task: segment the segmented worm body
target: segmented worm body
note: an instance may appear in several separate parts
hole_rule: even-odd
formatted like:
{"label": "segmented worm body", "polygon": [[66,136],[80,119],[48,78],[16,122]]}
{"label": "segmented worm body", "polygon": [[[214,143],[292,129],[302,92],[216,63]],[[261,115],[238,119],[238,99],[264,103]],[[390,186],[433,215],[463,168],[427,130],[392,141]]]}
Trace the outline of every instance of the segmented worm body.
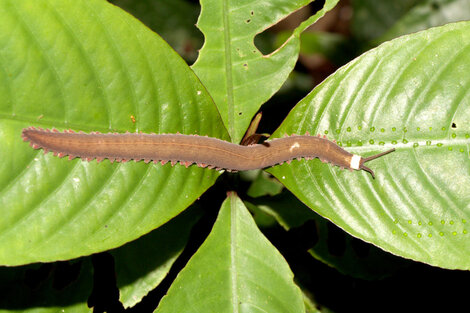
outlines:
{"label": "segmented worm body", "polygon": [[170,161],[172,165],[178,162],[186,167],[192,164],[196,164],[201,167],[205,167],[235,171],[251,170],[269,167],[296,159],[309,159],[318,158],[322,161],[344,168],[367,171],[374,177],[373,171],[363,165],[364,163],[393,151],[393,149],[368,158],[364,158],[350,153],[340,147],[334,142],[318,136],[299,136],[295,135],[246,146],[235,144],[215,138],[202,136],[176,134],[112,133],[104,134],[95,132],[91,133],[52,130],[31,127],[23,129],[22,136],[25,141],[29,141],[31,146],[36,149],[43,149],[46,154],[50,150],[57,156],[62,157],[67,156],[71,159],[79,157],[88,161],[95,159],[99,162],[105,158],[113,161],[124,162],[130,160],[160,163],[164,164]]}

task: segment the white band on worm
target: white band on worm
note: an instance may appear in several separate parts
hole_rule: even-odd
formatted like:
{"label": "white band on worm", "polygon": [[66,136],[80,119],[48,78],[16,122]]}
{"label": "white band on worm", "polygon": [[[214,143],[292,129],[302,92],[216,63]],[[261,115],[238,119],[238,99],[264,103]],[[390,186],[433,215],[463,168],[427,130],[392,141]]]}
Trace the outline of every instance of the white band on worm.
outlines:
{"label": "white band on worm", "polygon": [[351,159],[350,166],[351,169],[359,170],[360,166],[361,156],[357,155],[353,155]]}

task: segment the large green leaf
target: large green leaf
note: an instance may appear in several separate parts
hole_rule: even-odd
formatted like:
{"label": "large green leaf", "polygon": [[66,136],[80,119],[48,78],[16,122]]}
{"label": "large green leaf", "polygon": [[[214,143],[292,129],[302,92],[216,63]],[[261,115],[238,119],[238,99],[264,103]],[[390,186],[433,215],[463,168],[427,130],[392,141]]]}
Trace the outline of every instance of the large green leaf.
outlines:
{"label": "large green leaf", "polygon": [[293,68],[298,56],[300,43],[299,38],[302,31],[316,21],[335,6],[338,0],[327,0],[323,9],[305,21],[295,30],[290,38],[279,49],[268,55],[263,55],[254,44],[254,36],[284,18],[292,12],[311,2],[313,0],[256,0],[234,1],[219,0],[215,1],[202,0],[201,5],[201,14],[197,24],[205,36],[205,41],[197,61],[192,67],[198,76],[208,89],[218,107],[233,142],[240,142],[254,115],[263,103],[267,101],[282,85]]}
{"label": "large green leaf", "polygon": [[155,312],[208,312],[293,312],[297,313],[304,312],[304,306],[300,289],[293,283],[293,275],[283,257],[262,234],[257,227],[245,206],[235,194],[231,193],[223,204],[211,233],[203,244],[180,273]]}
{"label": "large green leaf", "polygon": [[317,161],[297,161],[272,168],[271,172],[304,203],[353,235],[398,255],[442,267],[470,269],[470,236],[469,232],[470,214],[470,75],[470,22],[461,22],[402,37],[382,45],[358,58],[336,72],[297,105],[273,136],[277,137],[287,134],[320,133],[334,139],[348,151],[365,156],[394,147],[397,151],[368,164],[377,173],[374,181],[367,172],[349,172]]}
{"label": "large green leaf", "polygon": [[68,128],[87,131],[109,131],[178,132],[228,138],[215,106],[198,79],[185,63],[163,40],[126,13],[102,0],[27,0],[15,1],[1,0],[0,6],[0,142],[2,142],[0,172],[0,264],[12,265],[71,258],[113,248],[139,237],[169,220],[188,206],[216,180],[218,172],[201,168],[140,163],[112,164],[106,160],[101,163],[62,159],[32,149],[20,138],[22,128],[29,126]]}

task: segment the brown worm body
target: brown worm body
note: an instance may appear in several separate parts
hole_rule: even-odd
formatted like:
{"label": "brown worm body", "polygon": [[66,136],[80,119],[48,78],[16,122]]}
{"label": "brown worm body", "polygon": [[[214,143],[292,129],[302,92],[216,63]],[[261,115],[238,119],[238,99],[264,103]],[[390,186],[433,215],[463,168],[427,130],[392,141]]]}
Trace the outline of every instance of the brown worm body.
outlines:
{"label": "brown worm body", "polygon": [[71,159],[78,157],[89,161],[94,159],[100,161],[106,158],[112,162],[117,161],[122,162],[130,160],[149,162],[173,163],[179,162],[187,167],[194,163],[201,167],[206,167],[236,171],[250,170],[269,167],[296,159],[309,159],[318,158],[324,162],[328,162],[343,168],[367,170],[374,176],[372,171],[362,164],[385,153],[365,159],[354,155],[341,148],[335,143],[324,138],[312,136],[291,136],[267,141],[261,144],[256,144],[245,146],[235,144],[215,138],[193,135],[171,134],[146,134],[126,133],[122,134],[112,133],[105,134],[97,133],[78,133],[71,131],[60,132],[56,130],[45,130],[31,127],[23,130],[22,136],[25,141],[30,141],[31,146],[36,149],[44,149],[45,153],[51,151],[57,156],[62,157],[67,156]]}

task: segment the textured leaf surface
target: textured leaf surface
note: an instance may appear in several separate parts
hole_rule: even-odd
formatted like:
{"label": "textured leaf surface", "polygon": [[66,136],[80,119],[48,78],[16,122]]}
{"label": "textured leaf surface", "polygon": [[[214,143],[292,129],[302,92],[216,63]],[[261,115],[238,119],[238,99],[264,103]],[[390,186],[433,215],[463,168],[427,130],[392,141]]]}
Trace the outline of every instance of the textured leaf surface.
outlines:
{"label": "textured leaf surface", "polygon": [[287,16],[294,11],[308,4],[311,0],[277,0],[213,1],[203,0],[201,4],[201,14],[197,25],[205,36],[205,41],[197,61],[192,67],[198,76],[208,89],[218,107],[233,142],[240,142],[254,115],[263,103],[267,101],[282,85],[293,68],[298,58],[300,33],[307,27],[312,24],[335,6],[338,0],[327,0],[323,9],[301,24],[283,46],[274,52],[265,56],[254,46],[254,36]]}
{"label": "textured leaf surface", "polygon": [[187,207],[214,182],[219,172],[193,167],[136,163],[112,164],[106,160],[101,163],[62,159],[32,149],[20,139],[21,129],[30,125],[51,128],[106,132],[116,131],[199,134],[222,138],[227,138],[217,110],[204,88],[182,59],[160,38],[123,11],[101,0],[85,1],[34,0],[11,1],[5,0],[0,2],[0,141],[3,145],[0,151],[0,243],[0,264],[12,265],[72,258],[116,247],[134,239],[163,224]]}
{"label": "textured leaf surface", "polygon": [[304,203],[348,232],[395,254],[434,265],[450,268],[470,269],[470,238],[469,229],[470,217],[470,85],[470,23],[462,22],[441,27],[393,40],[363,55],[339,70],[297,105],[274,135],[278,137],[285,134],[320,133],[338,141],[347,151],[365,156],[394,147],[397,151],[368,164],[378,176],[374,181],[366,172],[349,172],[314,160],[310,162],[298,161],[273,168],[271,172]]}
{"label": "textured leaf surface", "polygon": [[294,312],[304,312],[304,306],[300,289],[293,283],[293,275],[283,257],[262,234],[257,227],[248,211],[239,198],[234,194],[230,194],[223,204],[216,222],[209,236],[178,276],[161,302],[156,312]]}
{"label": "textured leaf surface", "polygon": [[165,278],[174,262],[181,253],[186,245],[188,239],[193,225],[197,222],[202,212],[198,206],[194,205],[161,227],[142,237],[133,242],[127,244],[110,252],[115,258],[115,265],[117,285],[120,291],[120,300],[125,308],[132,307],[159,284]]}

